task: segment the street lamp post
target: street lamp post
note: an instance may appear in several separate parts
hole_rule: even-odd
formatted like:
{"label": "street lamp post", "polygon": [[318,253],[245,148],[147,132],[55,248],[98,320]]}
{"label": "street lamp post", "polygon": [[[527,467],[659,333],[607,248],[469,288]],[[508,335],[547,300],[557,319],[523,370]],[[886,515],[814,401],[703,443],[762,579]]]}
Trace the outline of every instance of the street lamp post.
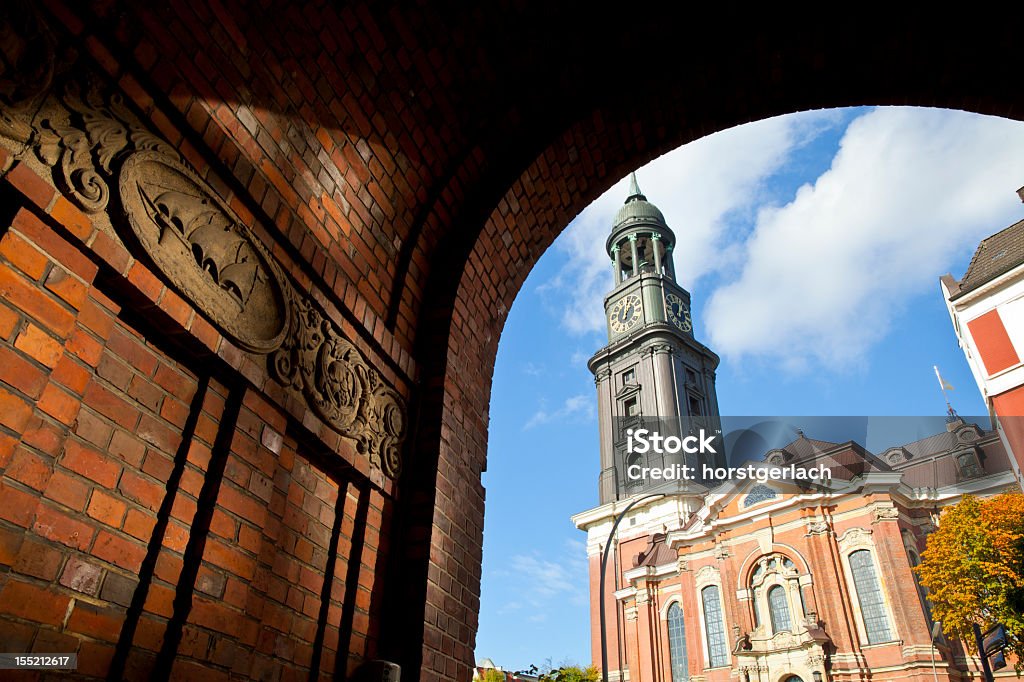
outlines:
{"label": "street lamp post", "polygon": [[988,659],[988,653],[985,647],[983,634],[978,623],[976,621],[973,625],[973,630],[975,637],[984,677],[987,682],[993,682],[993,674]]}
{"label": "street lamp post", "polygon": [[656,493],[639,497],[629,503],[615,518],[603,551],[601,562],[599,582],[599,621],[601,640],[602,668],[602,682],[608,682],[608,660],[607,645],[605,595],[605,583],[608,554],[609,550],[619,524],[626,514],[639,502],[658,497],[664,497],[665,493]]}

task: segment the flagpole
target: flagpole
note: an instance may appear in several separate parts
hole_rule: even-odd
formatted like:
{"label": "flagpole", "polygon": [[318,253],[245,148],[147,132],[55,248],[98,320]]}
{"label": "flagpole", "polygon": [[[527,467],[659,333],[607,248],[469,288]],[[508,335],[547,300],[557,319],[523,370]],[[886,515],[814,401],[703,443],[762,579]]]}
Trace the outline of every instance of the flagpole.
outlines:
{"label": "flagpole", "polygon": [[952,386],[942,378],[937,366],[936,364],[932,366],[939,384],[945,402],[947,407],[947,412],[950,417],[955,417],[956,413],[950,403],[947,390],[955,390]]}

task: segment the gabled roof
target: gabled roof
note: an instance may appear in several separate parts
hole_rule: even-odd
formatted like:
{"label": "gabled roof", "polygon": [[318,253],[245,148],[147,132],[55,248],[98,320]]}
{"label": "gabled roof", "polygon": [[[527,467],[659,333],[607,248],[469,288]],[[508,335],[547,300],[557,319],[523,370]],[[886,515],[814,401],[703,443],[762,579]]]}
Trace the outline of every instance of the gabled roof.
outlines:
{"label": "gabled roof", "polygon": [[802,432],[798,438],[780,449],[796,458],[801,459],[805,457],[810,457],[831,450],[840,446],[840,443],[826,441],[808,438]]}
{"label": "gabled roof", "polygon": [[1024,219],[981,241],[964,276],[959,282],[959,290],[950,298],[955,299],[987,283],[1024,263]]}
{"label": "gabled roof", "polygon": [[[780,449],[791,456],[783,464],[795,463],[806,466],[821,465],[831,469],[834,477],[847,480],[871,471],[891,471],[889,466],[856,442],[838,443],[807,438],[802,432],[798,438]],[[773,451],[768,453],[767,460],[771,455]]]}

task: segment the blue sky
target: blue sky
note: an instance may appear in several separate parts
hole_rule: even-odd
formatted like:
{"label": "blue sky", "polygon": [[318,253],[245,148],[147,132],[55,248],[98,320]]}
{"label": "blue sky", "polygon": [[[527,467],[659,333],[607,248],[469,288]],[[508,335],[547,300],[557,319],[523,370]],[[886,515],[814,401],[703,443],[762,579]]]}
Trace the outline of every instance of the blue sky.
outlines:
{"label": "blue sky", "polygon": [[[937,282],[946,271],[961,277],[979,240],[1024,217],[1015,189],[1024,184],[1024,124],[954,111],[910,108],[859,108],[808,112],[757,122],[709,136],[671,152],[638,170],[639,184],[649,200],[660,208],[677,237],[676,268],[680,283],[693,294],[695,336],[722,356],[716,382],[722,415],[929,415],[945,410],[932,365],[957,389],[950,396],[960,414],[985,414],[984,405],[956,339]],[[627,195],[624,178],[577,217],[535,266],[511,309],[499,346],[492,393],[480,624],[476,654],[512,671],[545,661],[590,663],[588,581],[583,535],[568,519],[597,503],[598,447],[595,388],[585,361],[606,342],[602,303],[613,277],[603,246],[615,212]]]}

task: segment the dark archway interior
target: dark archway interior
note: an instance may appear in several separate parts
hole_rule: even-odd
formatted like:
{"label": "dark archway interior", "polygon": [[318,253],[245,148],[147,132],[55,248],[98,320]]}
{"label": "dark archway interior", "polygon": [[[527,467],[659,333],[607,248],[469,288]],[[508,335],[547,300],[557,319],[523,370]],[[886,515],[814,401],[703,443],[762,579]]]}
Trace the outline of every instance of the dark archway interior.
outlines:
{"label": "dark archway interior", "polygon": [[[832,13],[783,16],[773,7],[694,10],[688,6],[622,6],[599,12],[561,3],[505,2],[474,7],[378,3],[264,2],[75,3],[49,0],[42,12],[82,57],[72,68],[104,72],[149,124],[175,147],[253,228],[298,286],[309,291],[410,406],[402,477],[379,488],[385,511],[358,511],[380,537],[382,558],[365,579],[368,600],[345,611],[349,628],[366,624],[348,667],[373,657],[398,661],[406,679],[468,679],[477,622],[484,496],[479,476],[485,464],[491,373],[505,314],[534,263],[575,215],[626,172],[688,141],[741,123],[805,109],[874,104],[937,106],[1021,119],[1019,21],[1005,15],[983,20],[904,9],[875,13],[850,8],[837,23]],[[245,378],[273,404],[282,401],[249,373]],[[201,664],[220,664],[191,652]]]}

